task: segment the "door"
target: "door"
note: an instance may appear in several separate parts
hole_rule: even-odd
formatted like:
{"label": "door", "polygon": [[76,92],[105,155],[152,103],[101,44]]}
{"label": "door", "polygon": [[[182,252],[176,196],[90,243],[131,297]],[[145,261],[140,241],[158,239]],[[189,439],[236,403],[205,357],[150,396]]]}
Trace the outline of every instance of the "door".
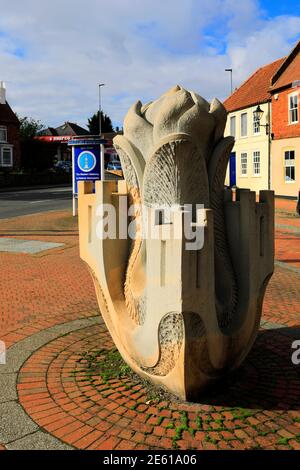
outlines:
{"label": "door", "polygon": [[230,171],[230,187],[236,186],[236,153],[234,152],[233,151],[230,155],[229,169]]}

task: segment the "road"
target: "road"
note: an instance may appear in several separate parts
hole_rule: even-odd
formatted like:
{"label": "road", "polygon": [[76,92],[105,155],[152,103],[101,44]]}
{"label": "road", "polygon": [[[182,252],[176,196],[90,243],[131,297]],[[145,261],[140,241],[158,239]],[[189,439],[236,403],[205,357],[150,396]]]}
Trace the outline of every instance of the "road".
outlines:
{"label": "road", "polygon": [[[72,209],[72,189],[70,184],[70,186],[51,188],[19,190],[15,191],[0,192],[0,219],[9,218],[53,210],[57,210]],[[110,172],[105,172],[105,180],[115,180],[120,179],[120,177]]]}
{"label": "road", "polygon": [[37,189],[21,190],[5,192],[0,192],[0,219],[8,218],[42,212],[53,210],[72,209],[72,190],[70,186],[66,187]]}

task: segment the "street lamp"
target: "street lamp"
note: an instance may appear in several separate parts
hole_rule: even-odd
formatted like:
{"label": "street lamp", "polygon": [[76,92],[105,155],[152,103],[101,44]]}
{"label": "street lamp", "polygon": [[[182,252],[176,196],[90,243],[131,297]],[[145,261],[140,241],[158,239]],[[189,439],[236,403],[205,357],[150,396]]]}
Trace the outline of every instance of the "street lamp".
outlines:
{"label": "street lamp", "polygon": [[101,137],[102,130],[101,127],[101,87],[106,86],[104,85],[106,84],[103,83],[99,84],[99,136]]}
{"label": "street lamp", "polygon": [[266,129],[266,135],[269,135],[269,124],[267,123],[264,125],[260,123],[262,116],[264,112],[260,107],[260,105],[258,105],[256,109],[253,112],[254,120],[259,122],[258,123],[259,127],[265,127]]}
{"label": "street lamp", "polygon": [[[259,129],[261,127],[265,127],[266,131],[266,135],[268,136],[268,188],[270,191],[271,187],[271,143],[272,135],[270,135],[269,128],[270,130],[269,122],[264,125],[260,123],[262,116],[264,112],[260,107],[260,105],[258,105],[256,109],[253,112],[254,121],[258,122]],[[268,114],[270,117],[270,102],[268,105]]]}

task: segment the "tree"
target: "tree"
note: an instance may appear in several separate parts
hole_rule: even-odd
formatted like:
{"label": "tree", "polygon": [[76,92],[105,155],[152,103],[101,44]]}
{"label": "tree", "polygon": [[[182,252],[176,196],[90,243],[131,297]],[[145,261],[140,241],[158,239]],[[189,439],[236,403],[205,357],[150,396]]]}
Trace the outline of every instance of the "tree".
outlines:
{"label": "tree", "polygon": [[22,118],[18,117],[20,124],[21,152],[21,167],[30,172],[38,171],[42,171],[52,167],[53,165],[53,156],[51,152],[51,148],[48,143],[41,142],[35,139],[37,135],[44,127],[42,123],[38,120],[26,116]]}
{"label": "tree", "polygon": [[37,134],[40,131],[44,128],[43,124],[38,120],[25,116],[26,117],[20,118],[19,116],[20,126],[20,136],[22,141],[25,141],[32,140]]}
{"label": "tree", "polygon": [[[99,133],[99,110],[97,113],[93,114],[93,116],[92,117],[88,119],[88,128],[91,135],[98,135]],[[113,132],[114,128],[113,130],[112,122],[109,116],[105,114],[101,111],[101,132],[103,133],[109,132]]]}

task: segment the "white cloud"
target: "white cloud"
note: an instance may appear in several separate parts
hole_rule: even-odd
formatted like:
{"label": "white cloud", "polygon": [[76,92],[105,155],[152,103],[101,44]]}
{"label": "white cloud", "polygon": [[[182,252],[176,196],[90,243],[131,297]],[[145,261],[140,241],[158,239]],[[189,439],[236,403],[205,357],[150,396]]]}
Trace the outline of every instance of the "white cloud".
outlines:
{"label": "white cloud", "polygon": [[229,77],[223,69],[232,66],[234,70],[234,81],[236,86],[258,67],[280,57],[288,52],[300,29],[300,17],[289,16],[268,18],[261,11],[257,0],[184,0],[109,0],[88,0],[84,2],[65,0],[47,2],[38,0],[0,0],[0,79],[7,80],[8,98],[18,114],[32,116],[49,125],[58,125],[65,120],[70,120],[83,124],[98,107],[98,82],[106,83],[103,93],[103,107],[116,124],[122,122],[126,110],[137,98],[146,101],[157,97],[167,89],[177,83],[197,91],[209,100],[215,95],[223,100],[229,90]]}

